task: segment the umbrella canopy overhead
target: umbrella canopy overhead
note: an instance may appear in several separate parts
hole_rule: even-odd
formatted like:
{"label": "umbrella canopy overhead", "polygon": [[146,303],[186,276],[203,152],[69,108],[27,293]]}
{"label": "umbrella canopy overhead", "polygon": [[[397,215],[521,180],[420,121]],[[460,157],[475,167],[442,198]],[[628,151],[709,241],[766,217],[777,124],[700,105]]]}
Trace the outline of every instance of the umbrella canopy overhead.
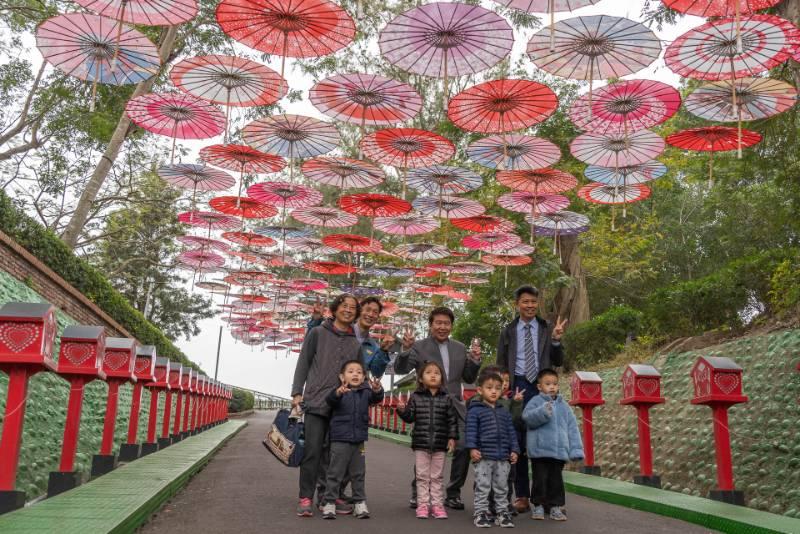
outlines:
{"label": "umbrella canopy overhead", "polygon": [[276,204],[283,208],[298,208],[307,206],[318,205],[322,200],[322,194],[318,191],[311,188],[282,181],[273,181],[254,184],[248,188],[247,193],[250,197],[260,202],[267,204]]}
{"label": "umbrella canopy overhead", "polygon": [[415,235],[421,235],[436,230],[440,225],[439,221],[433,217],[414,212],[410,212],[392,217],[376,217],[373,222],[375,229],[388,234],[408,236]]}
{"label": "umbrella canopy overhead", "polygon": [[489,168],[501,170],[522,170],[539,169],[551,166],[558,162],[561,157],[560,148],[548,140],[528,135],[510,134],[512,135],[496,135],[480,139],[470,144],[467,150],[467,155],[472,161]]}
{"label": "umbrella canopy overhead", "polygon": [[[797,90],[788,83],[776,79],[747,77],[731,81],[718,81],[701,86],[691,93],[685,101],[686,110],[703,119],[720,122],[749,121],[763,119],[787,111],[797,103]],[[731,92],[732,83],[736,94],[736,104],[734,108]]]}
{"label": "umbrella canopy overhead", "polygon": [[306,177],[319,183],[336,187],[341,189],[373,187],[383,182],[385,177],[383,171],[375,165],[365,161],[341,157],[319,157],[305,161],[301,167],[301,171]]}
{"label": "umbrella canopy overhead", "polygon": [[283,114],[266,117],[252,122],[242,129],[242,137],[246,144],[259,151],[291,158],[306,158],[321,155],[331,151],[338,146],[340,138],[337,130],[332,124],[309,117],[300,115]]}
{"label": "umbrella canopy overhead", "polygon": [[513,222],[507,219],[501,217],[484,214],[465,218],[458,218],[450,219],[450,223],[457,228],[471,232],[481,233],[484,232],[509,232],[513,230],[515,226]]}
{"label": "umbrella canopy overhead", "polygon": [[579,160],[592,165],[615,168],[639,164],[652,160],[664,151],[664,139],[650,130],[641,130],[626,136],[613,134],[605,135],[586,133],[577,137],[571,142],[570,147],[572,154]]}
{"label": "umbrella canopy overhead", "polygon": [[369,134],[361,140],[360,147],[366,157],[381,164],[404,168],[414,168],[425,167],[445,162],[453,157],[455,153],[455,147],[451,141],[435,133],[415,128],[387,128]]}
{"label": "umbrella canopy overhead", "polygon": [[160,177],[173,186],[201,191],[218,191],[227,189],[235,185],[236,181],[233,177],[223,171],[217,170],[203,165],[189,164],[164,165],[157,169],[157,173]]}
{"label": "umbrella canopy overhead", "polygon": [[193,0],[76,0],[77,4],[97,14],[115,20],[136,24],[150,26],[164,26],[177,25],[194,19],[198,12],[197,3]]}
{"label": "umbrella canopy overhead", "polygon": [[643,200],[650,196],[651,192],[650,188],[642,184],[635,184],[623,186],[617,186],[595,183],[582,187],[578,192],[578,196],[582,199],[591,203],[606,204],[625,204]]}
{"label": "umbrella canopy overhead", "polygon": [[215,106],[200,98],[184,93],[163,93],[142,95],[129,100],[126,106],[126,113],[134,123],[144,129],[157,134],[180,139],[204,139],[214,137],[221,134],[224,130],[225,120],[223,112]]}
{"label": "umbrella canopy overhead", "polygon": [[620,167],[615,169],[590,165],[585,169],[584,173],[587,178],[592,181],[617,186],[631,184],[644,183],[662,177],[667,171],[667,167],[662,163],[656,160],[652,160],[638,165]]}
{"label": "umbrella canopy overhead", "polygon": [[222,196],[214,198],[209,201],[209,206],[213,209],[220,212],[244,218],[251,218],[251,219],[272,217],[279,212],[273,205],[267,204],[248,198],[236,196]]}
{"label": "umbrella canopy overhead", "polygon": [[311,206],[294,210],[291,215],[296,220],[303,223],[328,228],[354,226],[358,221],[358,217],[337,208],[321,206]]}
{"label": "umbrella canopy overhead", "polygon": [[542,194],[536,195],[530,192],[524,191],[516,191],[504,194],[498,198],[498,205],[506,209],[517,212],[535,214],[556,212],[564,209],[568,207],[570,203],[569,199],[565,196],[556,194]]}
{"label": "umbrella canopy overhead", "polygon": [[382,250],[382,246],[379,241],[355,234],[331,234],[322,238],[322,243],[327,246],[346,252],[353,253],[373,253]]}
{"label": "umbrella canopy overhead", "polygon": [[437,197],[431,196],[425,196],[416,198],[412,204],[415,209],[424,214],[447,219],[464,218],[482,215],[486,210],[485,206],[474,200],[458,197],[451,195],[441,195]]}
{"label": "umbrella canopy overhead", "polygon": [[450,256],[450,251],[445,246],[428,243],[411,243],[397,246],[393,251],[393,253],[405,259],[422,261],[429,260],[437,260]]}
{"label": "umbrella canopy overhead", "polygon": [[668,7],[678,12],[705,18],[720,17],[733,17],[737,14],[748,14],[766,9],[780,2],[780,0],[663,0],[663,3]]}
{"label": "umbrella canopy overhead", "polygon": [[236,244],[242,245],[249,248],[258,247],[270,247],[276,245],[277,243],[274,239],[251,232],[246,232],[238,231],[236,232],[224,232],[221,237]]}
{"label": "umbrella canopy overhead", "polygon": [[344,196],[339,199],[339,205],[342,210],[356,215],[360,215],[368,217],[391,217],[404,214],[411,210],[411,204],[406,201],[391,195],[372,193],[360,193],[351,195]]}
{"label": "umbrella canopy overhead", "polygon": [[536,195],[547,193],[559,193],[567,191],[577,186],[577,179],[572,175],[566,172],[555,169],[546,168],[526,170],[498,172],[496,176],[497,182],[505,186],[518,191],[525,191],[530,192]]}
{"label": "umbrella canopy overhead", "polygon": [[266,174],[278,172],[285,167],[286,161],[281,157],[261,152],[246,145],[229,144],[225,145],[219,144],[205,147],[200,150],[199,156],[202,161],[220,168],[251,174]]}
{"label": "umbrella canopy overhead", "polygon": [[748,147],[758,143],[763,139],[760,133],[748,130],[741,130],[741,134],[735,127],[710,126],[688,129],[672,134],[665,139],[667,143],[676,147],[688,150],[713,152],[737,150],[739,146]]}
{"label": "umbrella canopy overhead", "polygon": [[407,182],[410,187],[420,192],[434,195],[445,194],[462,194],[478,188],[484,184],[480,175],[465,168],[439,165],[416,169],[410,172],[407,177]]}
{"label": "umbrella canopy overhead", "polygon": [[240,220],[234,217],[216,212],[194,211],[178,213],[178,221],[185,224],[207,228],[209,231],[213,229],[218,230],[222,229],[227,230],[237,228],[241,226]]}

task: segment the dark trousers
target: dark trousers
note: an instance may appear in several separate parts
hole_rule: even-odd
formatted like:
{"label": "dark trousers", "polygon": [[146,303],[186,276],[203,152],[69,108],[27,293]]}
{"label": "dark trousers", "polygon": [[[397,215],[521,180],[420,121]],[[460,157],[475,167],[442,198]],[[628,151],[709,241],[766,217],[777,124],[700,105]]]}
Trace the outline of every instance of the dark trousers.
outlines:
{"label": "dark trousers", "polygon": [[565,462],[563,461],[551,458],[532,458],[531,462],[533,473],[532,502],[536,505],[541,505],[547,508],[554,506],[565,506],[565,492],[562,473]]}
{"label": "dark trousers", "polygon": [[[526,439],[527,429],[523,428],[516,429],[521,452],[517,464],[520,467],[515,470],[514,490],[517,498],[529,498],[531,494],[529,475],[527,467],[528,459],[526,451]],[[515,375],[513,389],[519,388],[523,393],[523,409],[534,396],[539,394],[536,384],[531,383],[523,376]]]}
{"label": "dark trousers", "polygon": [[365,466],[364,443],[332,442],[330,446],[330,462],[327,469],[324,498],[324,502],[333,503],[340,495],[340,489],[347,474],[351,483],[353,502],[361,502],[366,500],[365,491]]}
{"label": "dark trousers", "polygon": [[324,481],[327,458],[326,444],[329,425],[329,418],[307,412],[304,417],[304,425],[305,441],[303,455],[299,469],[299,497],[313,499],[318,480]]}
{"label": "dark trousers", "polygon": [[[451,463],[450,476],[446,489],[446,498],[460,498],[461,490],[465,483],[468,475],[470,460],[469,450],[464,447],[465,439],[465,423],[459,416],[458,421],[459,431],[459,439],[456,444]],[[416,488],[416,472],[414,478],[411,483],[412,489],[412,496],[415,500],[417,495]]]}

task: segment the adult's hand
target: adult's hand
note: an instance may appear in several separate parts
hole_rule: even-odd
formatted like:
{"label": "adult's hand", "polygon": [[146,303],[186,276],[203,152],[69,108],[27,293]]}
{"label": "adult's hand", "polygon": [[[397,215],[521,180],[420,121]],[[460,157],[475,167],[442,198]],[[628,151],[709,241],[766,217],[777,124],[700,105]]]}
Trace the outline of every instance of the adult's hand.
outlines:
{"label": "adult's hand", "polygon": [[407,329],[404,333],[402,344],[402,348],[405,350],[410,350],[413,346],[415,339],[412,331]]}
{"label": "adult's hand", "polygon": [[480,340],[477,338],[473,338],[470,346],[469,355],[472,360],[476,363],[481,363],[481,353]]}
{"label": "adult's hand", "polygon": [[560,315],[557,319],[556,324],[553,329],[551,337],[555,341],[560,341],[565,329],[568,319],[561,320]]}
{"label": "adult's hand", "polygon": [[386,331],[383,336],[380,344],[381,348],[384,352],[388,352],[391,347],[395,341],[394,335],[390,331]]}
{"label": "adult's hand", "polygon": [[297,407],[303,402],[303,397],[301,394],[297,394],[292,397],[292,408],[296,408]]}
{"label": "adult's hand", "polygon": [[311,316],[312,320],[320,320],[323,316],[323,306],[318,297],[315,302],[312,306]]}

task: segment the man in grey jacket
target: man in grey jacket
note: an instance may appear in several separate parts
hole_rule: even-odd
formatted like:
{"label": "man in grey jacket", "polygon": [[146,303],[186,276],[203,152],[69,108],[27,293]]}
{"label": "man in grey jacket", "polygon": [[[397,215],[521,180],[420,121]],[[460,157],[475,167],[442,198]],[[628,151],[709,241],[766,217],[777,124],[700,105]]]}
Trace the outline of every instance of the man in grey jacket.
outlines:
{"label": "man in grey jacket", "polygon": [[[430,334],[427,338],[417,341],[410,332],[406,332],[403,339],[403,350],[397,357],[394,364],[395,372],[402,374],[417,370],[427,361],[436,361],[445,371],[445,385],[449,395],[453,396],[459,419],[459,437],[451,466],[450,480],[448,484],[445,505],[454,509],[465,509],[460,497],[460,492],[466,480],[469,466],[469,452],[464,448],[466,408],[462,396],[462,383],[473,383],[477,377],[480,367],[481,357],[479,344],[473,343],[468,352],[464,344],[449,338],[454,320],[454,313],[447,307],[437,307],[430,312],[429,319]],[[411,506],[416,508],[416,484],[413,480]]]}

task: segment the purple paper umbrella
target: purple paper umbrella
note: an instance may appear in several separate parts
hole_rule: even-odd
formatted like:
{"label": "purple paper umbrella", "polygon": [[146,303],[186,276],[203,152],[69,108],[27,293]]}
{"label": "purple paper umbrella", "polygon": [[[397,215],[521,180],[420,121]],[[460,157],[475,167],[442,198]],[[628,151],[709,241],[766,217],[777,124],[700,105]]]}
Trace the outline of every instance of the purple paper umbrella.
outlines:
{"label": "purple paper umbrella", "polygon": [[561,157],[560,149],[553,143],[545,139],[527,135],[512,134],[510,135],[496,135],[484,138],[474,142],[467,147],[467,155],[472,161],[489,168],[501,170],[529,170],[549,167],[559,161]]}
{"label": "purple paper umbrella", "polygon": [[440,245],[428,243],[412,243],[400,245],[393,250],[393,253],[405,259],[421,261],[428,260],[435,260],[444,258],[450,256],[450,252],[447,247]]}

